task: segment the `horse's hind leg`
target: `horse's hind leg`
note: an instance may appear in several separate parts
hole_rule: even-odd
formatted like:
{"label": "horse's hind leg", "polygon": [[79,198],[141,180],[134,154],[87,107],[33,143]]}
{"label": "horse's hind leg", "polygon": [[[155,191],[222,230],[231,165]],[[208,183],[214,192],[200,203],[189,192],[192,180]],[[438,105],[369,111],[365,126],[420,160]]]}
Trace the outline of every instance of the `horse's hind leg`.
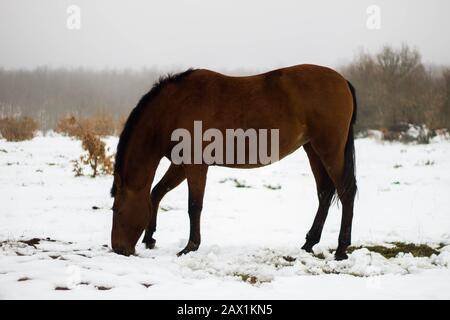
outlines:
{"label": "horse's hind leg", "polygon": [[143,243],[145,243],[147,248],[150,249],[154,248],[156,242],[153,238],[153,234],[156,230],[157,215],[158,211],[159,204],[163,197],[170,191],[179,185],[179,184],[186,179],[185,173],[182,167],[183,166],[171,164],[169,168],[163,177],[153,189],[151,193],[150,201],[152,202],[152,206],[153,210],[150,222],[147,228],[143,239]]}
{"label": "horse's hind leg", "polygon": [[336,137],[323,140],[321,144],[312,142],[312,146],[320,158],[335,186],[340,200],[342,204],[342,217],[337,249],[335,255],[336,260],[342,260],[347,258],[346,251],[351,241],[351,233],[353,213],[353,207],[356,190],[356,181],[354,173],[354,168],[353,133],[350,132],[347,142],[336,139],[340,135],[329,135],[329,137]]}
{"label": "horse's hind leg", "polygon": [[188,183],[189,194],[188,205],[188,211],[190,222],[190,234],[188,243],[184,249],[178,253],[178,256],[184,254],[197,250],[200,244],[201,239],[200,232],[200,217],[203,205],[203,200],[206,183],[206,181],[208,166],[204,165],[185,165],[184,168]]}
{"label": "horse's hind leg", "polygon": [[336,189],[333,183],[319,157],[312,147],[310,143],[304,145],[316,183],[319,206],[312,226],[306,236],[306,241],[302,248],[308,252],[312,253],[312,247],[320,241],[320,240],[324,224],[327,217],[329,208]]}

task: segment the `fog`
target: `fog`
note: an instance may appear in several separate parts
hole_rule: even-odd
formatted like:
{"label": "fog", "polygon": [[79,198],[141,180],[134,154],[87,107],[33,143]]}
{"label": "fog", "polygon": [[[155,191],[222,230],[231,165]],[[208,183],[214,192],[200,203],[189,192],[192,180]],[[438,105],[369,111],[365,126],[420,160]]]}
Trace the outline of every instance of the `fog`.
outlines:
{"label": "fog", "polygon": [[[159,1],[137,0],[129,1],[107,0],[39,0],[0,0],[0,66],[7,69],[30,68],[45,65],[53,68],[64,67],[80,67],[100,69],[115,69],[151,67],[168,68],[203,67],[224,70],[234,70],[241,68],[252,70],[265,70],[280,66],[309,63],[337,66],[347,63],[361,50],[375,52],[386,44],[397,46],[406,43],[420,51],[425,63],[450,64],[450,18],[450,2],[442,0],[421,1],[415,0],[389,1],[343,0],[301,1],[229,0],[225,1],[209,0]],[[76,5],[80,8],[81,28],[73,30],[67,29],[68,5]],[[366,11],[371,4],[380,7],[380,29],[369,29],[366,22],[370,15]]]}

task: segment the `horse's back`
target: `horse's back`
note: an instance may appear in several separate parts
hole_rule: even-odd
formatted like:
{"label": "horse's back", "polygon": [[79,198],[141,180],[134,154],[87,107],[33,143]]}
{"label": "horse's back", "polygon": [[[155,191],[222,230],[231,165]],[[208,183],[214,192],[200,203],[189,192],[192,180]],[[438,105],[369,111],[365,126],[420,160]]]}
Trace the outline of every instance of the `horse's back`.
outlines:
{"label": "horse's back", "polygon": [[[197,108],[214,108],[213,103],[220,109],[229,109],[233,111],[243,110],[265,114],[267,112],[274,114],[281,112],[287,112],[291,115],[308,112],[317,113],[321,107],[328,112],[332,108],[353,100],[345,78],[333,69],[327,67],[309,64],[302,64],[278,69],[255,75],[245,76],[230,76],[205,69],[200,69],[193,72],[186,84],[190,93],[197,92]],[[191,96],[192,101],[196,98]]]}
{"label": "horse's back", "polygon": [[180,83],[175,85],[167,95],[168,99],[167,106],[171,124],[170,129],[183,128],[193,132],[194,121],[201,121],[204,131],[211,128],[220,130],[225,136],[226,129],[269,129],[279,129],[279,150],[281,158],[294,151],[311,139],[313,135],[319,135],[325,132],[332,132],[336,126],[346,127],[352,113],[352,98],[346,80],[338,73],[330,68],[314,65],[305,64],[275,70],[251,76],[229,76],[205,69],[195,70]]}
{"label": "horse's back", "polygon": [[194,119],[204,121],[207,125],[210,121],[215,123],[215,128],[285,128],[291,126],[304,127],[319,117],[328,118],[338,114],[352,114],[352,96],[346,81],[339,73],[329,68],[310,64],[304,64],[279,69],[251,76],[230,76],[205,69],[198,69],[191,73],[169,96],[171,106],[181,119],[190,120]]}

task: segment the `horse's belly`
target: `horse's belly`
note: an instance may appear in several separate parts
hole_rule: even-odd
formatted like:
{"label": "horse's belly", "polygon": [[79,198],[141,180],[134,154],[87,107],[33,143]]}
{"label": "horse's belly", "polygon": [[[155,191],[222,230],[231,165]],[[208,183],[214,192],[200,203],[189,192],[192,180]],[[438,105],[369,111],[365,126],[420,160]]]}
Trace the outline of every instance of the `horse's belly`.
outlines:
{"label": "horse's belly", "polygon": [[[245,151],[245,163],[237,163],[237,161],[233,161],[228,163],[216,164],[215,165],[233,168],[243,169],[247,169],[263,167],[271,164],[277,162],[295,151],[308,142],[309,138],[308,138],[306,133],[305,126],[301,126],[296,128],[296,130],[287,130],[284,134],[280,133],[278,144],[278,155],[272,160],[268,163],[259,161],[259,156],[256,163],[252,163],[248,161],[249,157],[249,145],[247,141]],[[257,148],[256,152],[259,154],[259,150]],[[227,151],[225,148],[225,156]],[[270,142],[270,136],[268,140]]]}

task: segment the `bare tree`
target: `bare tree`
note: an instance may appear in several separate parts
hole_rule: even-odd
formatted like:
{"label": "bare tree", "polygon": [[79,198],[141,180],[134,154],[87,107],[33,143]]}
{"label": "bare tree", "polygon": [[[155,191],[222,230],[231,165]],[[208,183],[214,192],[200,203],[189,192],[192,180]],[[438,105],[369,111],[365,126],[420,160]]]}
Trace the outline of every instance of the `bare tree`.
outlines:
{"label": "bare tree", "polygon": [[450,78],[444,81],[445,77],[438,75],[423,65],[420,54],[416,49],[412,49],[406,45],[402,45],[398,50],[387,45],[375,56],[363,52],[349,65],[343,68],[343,74],[355,85],[358,98],[360,115],[357,128],[361,130],[370,129],[383,129],[395,127],[403,123],[424,124],[431,128],[436,128],[444,126],[449,127],[448,123],[443,123],[441,115],[444,107],[444,82],[450,80]]}

